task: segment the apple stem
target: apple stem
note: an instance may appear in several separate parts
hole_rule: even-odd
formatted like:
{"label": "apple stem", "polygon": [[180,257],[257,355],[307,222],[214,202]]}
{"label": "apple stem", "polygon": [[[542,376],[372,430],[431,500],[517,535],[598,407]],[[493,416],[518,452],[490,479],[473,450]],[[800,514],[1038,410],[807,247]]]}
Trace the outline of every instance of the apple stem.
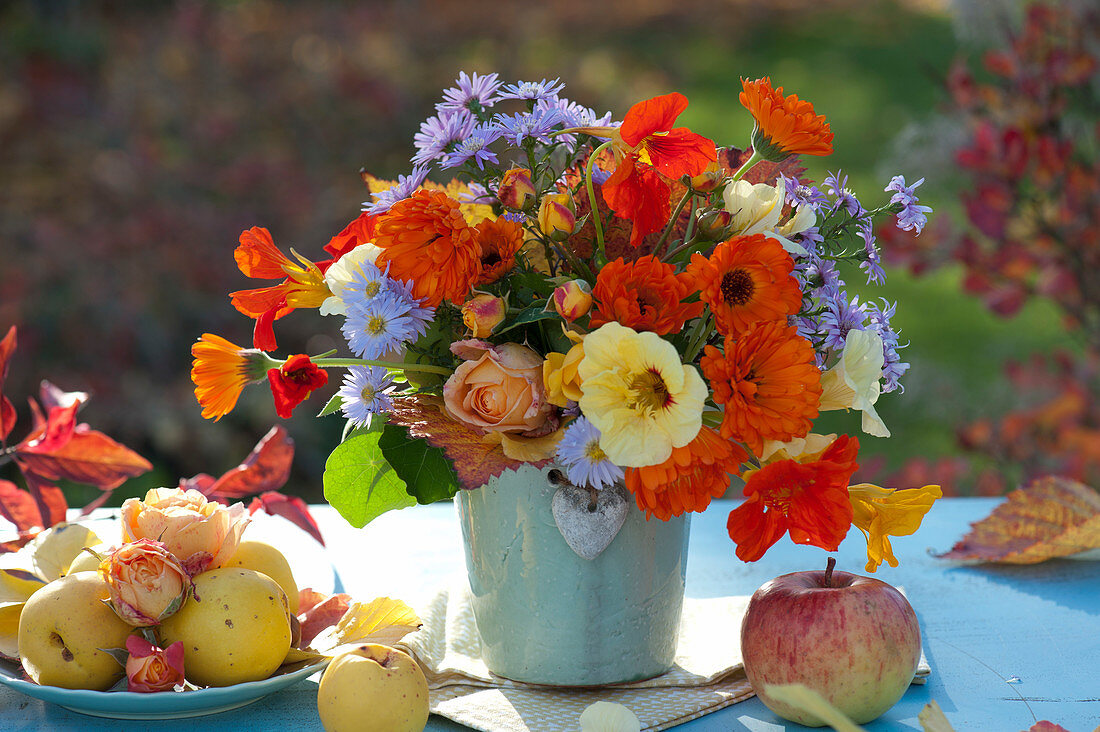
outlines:
{"label": "apple stem", "polygon": [[829,556],[827,560],[827,565],[824,577],[824,587],[832,587],[832,575],[836,562],[835,557]]}

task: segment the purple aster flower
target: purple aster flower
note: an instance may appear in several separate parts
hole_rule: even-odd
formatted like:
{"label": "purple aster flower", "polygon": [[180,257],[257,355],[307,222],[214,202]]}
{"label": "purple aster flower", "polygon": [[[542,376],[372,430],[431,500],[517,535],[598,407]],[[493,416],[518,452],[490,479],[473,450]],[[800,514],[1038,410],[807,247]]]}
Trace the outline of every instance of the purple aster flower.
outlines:
{"label": "purple aster flower", "polygon": [[815,186],[802,184],[797,177],[780,174],[785,184],[785,200],[788,205],[795,207],[810,206],[815,212],[820,210],[828,201],[827,196]]}
{"label": "purple aster flower", "polygon": [[552,107],[513,115],[497,115],[494,120],[500,126],[501,134],[510,144],[520,147],[529,139],[544,144],[551,144],[550,134],[565,121],[562,110]]}
{"label": "purple aster flower", "polygon": [[550,81],[544,79],[539,82],[522,81],[504,86],[500,95],[500,99],[531,100],[529,101],[552,100],[557,99],[557,94],[566,86],[557,79]]}
{"label": "purple aster flower", "polygon": [[834,174],[830,173],[825,179],[823,183],[828,193],[834,197],[835,201],[832,207],[833,211],[843,208],[847,211],[849,215],[854,217],[863,214],[865,210],[853,193],[847,188],[848,176],[842,176],[842,170]]}
{"label": "purple aster flower", "polygon": [[467,183],[468,190],[458,194],[458,198],[459,202],[465,204],[478,204],[491,205],[497,202],[497,197],[489,192],[485,187],[476,182],[471,182]]}
{"label": "purple aster flower", "polygon": [[454,144],[466,138],[473,130],[476,120],[465,109],[451,112],[443,112],[421,123],[420,131],[414,135],[414,146],[418,152],[411,160],[417,164],[427,163],[442,158]]}
{"label": "purple aster flower", "polygon": [[825,303],[825,310],[820,317],[821,333],[824,337],[823,346],[838,350],[843,348],[846,336],[853,329],[863,330],[866,316],[863,305],[858,302],[858,296],[853,297],[849,303],[846,298],[846,293],[840,291]]}
{"label": "purple aster flower", "polygon": [[483,170],[485,163],[499,164],[498,156],[488,147],[501,136],[501,129],[496,125],[479,125],[464,139],[457,144],[441,163],[441,168],[445,169],[458,167],[468,161],[472,161],[477,164],[478,168]]}
{"label": "purple aster flower", "polygon": [[624,470],[610,461],[600,446],[600,431],[583,416],[577,419],[567,428],[558,444],[556,458],[565,469],[569,482],[581,487],[588,485],[598,489],[612,485],[624,477]]}
{"label": "purple aster flower", "polygon": [[896,310],[896,303],[891,304],[884,300],[881,309],[876,303],[868,303],[866,309],[868,320],[867,328],[873,330],[878,333],[883,342],[884,356],[883,378],[884,382],[882,391],[886,393],[897,390],[903,393],[904,389],[899,382],[902,375],[910,368],[910,364],[902,361],[898,351],[909,344],[899,345],[899,335],[892,327],[890,321]]}
{"label": "purple aster flower", "polygon": [[370,426],[373,415],[392,410],[392,401],[390,395],[395,389],[393,378],[385,368],[376,367],[353,366],[348,369],[338,393],[342,400],[341,409],[352,426]]}
{"label": "purple aster flower", "polygon": [[476,114],[480,108],[485,109],[491,108],[499,99],[495,95],[501,84],[498,80],[498,73],[480,75],[476,72],[469,76],[463,70],[456,81],[456,86],[443,91],[444,101],[436,105],[436,109],[441,112],[457,110],[467,110]]}
{"label": "purple aster flower", "polygon": [[914,192],[926,179],[922,178],[911,186],[906,187],[904,176],[899,175],[893,177],[890,182],[884,190],[894,194],[890,200],[890,204],[901,205],[901,209],[897,214],[897,227],[902,230],[909,231],[915,231],[919,236],[927,222],[927,214],[932,212],[932,208],[918,204],[918,198]]}
{"label": "purple aster flower", "polygon": [[881,265],[881,259],[879,251],[876,245],[876,238],[873,232],[873,225],[869,219],[864,219],[859,222],[857,229],[857,234],[864,242],[866,258],[859,266],[867,275],[869,284],[883,285],[885,281],[885,273]]}
{"label": "purple aster flower", "polygon": [[374,202],[364,202],[362,209],[373,215],[385,213],[395,203],[408,197],[422,185],[427,176],[428,166],[416,165],[409,175],[399,175],[397,184],[389,189],[373,194]]}
{"label": "purple aster flower", "polygon": [[521,212],[506,212],[500,216],[507,220],[522,224],[527,222],[527,215]]}

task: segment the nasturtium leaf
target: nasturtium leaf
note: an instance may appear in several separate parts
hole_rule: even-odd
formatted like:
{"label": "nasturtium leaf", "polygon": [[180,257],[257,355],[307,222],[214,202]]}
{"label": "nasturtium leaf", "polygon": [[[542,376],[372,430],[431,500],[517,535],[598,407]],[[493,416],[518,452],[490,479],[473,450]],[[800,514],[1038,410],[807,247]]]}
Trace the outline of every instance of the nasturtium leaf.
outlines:
{"label": "nasturtium leaf", "polygon": [[213,496],[229,499],[242,498],[247,496],[280,489],[288,479],[294,455],[294,441],[289,436],[285,428],[277,425],[273,427],[257,444],[241,464],[222,475],[208,492]]}
{"label": "nasturtium leaf", "polygon": [[327,461],[323,477],[323,493],[326,500],[353,526],[360,528],[387,511],[416,505],[416,500],[406,492],[405,485],[386,460],[377,444],[381,432],[372,432],[353,436],[341,443],[330,455]]}
{"label": "nasturtium leaf", "polygon": [[956,560],[974,560],[1020,564],[1036,563],[1052,558],[1066,556],[1100,547],[1100,493],[1078,482],[1054,476],[1038,479],[1025,488],[1013,491],[987,518],[973,524],[969,533],[954,545],[952,549],[938,557]]}
{"label": "nasturtium leaf", "polygon": [[406,428],[393,424],[387,424],[383,430],[378,444],[388,462],[406,486],[406,491],[422,505],[452,498],[460,488],[451,465],[442,449],[430,445],[422,439],[410,437]]}

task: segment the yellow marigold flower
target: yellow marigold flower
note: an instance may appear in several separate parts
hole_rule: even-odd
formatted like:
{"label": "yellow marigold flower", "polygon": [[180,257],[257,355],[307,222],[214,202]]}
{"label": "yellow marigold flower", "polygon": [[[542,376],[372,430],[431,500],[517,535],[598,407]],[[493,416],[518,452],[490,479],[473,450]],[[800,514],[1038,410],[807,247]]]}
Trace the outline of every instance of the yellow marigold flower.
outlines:
{"label": "yellow marigold flower", "polygon": [[893,554],[889,536],[904,536],[913,534],[919,527],[925,514],[929,511],[936,499],[943,496],[939,485],[929,485],[914,489],[901,490],[887,489],[867,483],[848,486],[849,496],[853,511],[853,524],[863,532],[867,541],[867,571],[875,572],[884,559],[892,568],[899,565]]}
{"label": "yellow marigold flower", "polygon": [[674,447],[684,447],[696,437],[702,424],[702,411],[707,392],[705,382],[693,366],[684,365],[672,344],[651,332],[638,333],[613,321],[588,334],[584,341],[584,358],[578,367],[582,393],[579,403],[582,412],[601,432],[600,446],[612,462],[623,467],[643,467],[661,463],[668,459]]}

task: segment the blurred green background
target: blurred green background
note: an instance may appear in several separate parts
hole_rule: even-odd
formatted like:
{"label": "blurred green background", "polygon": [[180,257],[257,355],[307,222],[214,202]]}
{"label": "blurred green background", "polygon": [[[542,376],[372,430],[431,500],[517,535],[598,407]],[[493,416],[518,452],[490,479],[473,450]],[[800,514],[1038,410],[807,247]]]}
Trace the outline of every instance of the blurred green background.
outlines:
{"label": "blurred green background", "polygon": [[[739,78],[763,76],[813,102],[835,131],[835,155],[805,162],[814,180],[840,168],[868,206],[885,201],[884,186],[894,174],[927,181],[918,193],[942,216],[958,216],[951,126],[944,123],[942,80],[953,59],[987,43],[989,29],[1015,15],[1014,3],[867,2],[615,0],[598,4],[576,0],[536,3],[461,2],[319,3],[158,1],[131,5],[73,0],[21,1],[0,7],[0,327],[19,326],[19,344],[4,391],[21,410],[15,440],[29,428],[27,401],[44,377],[62,388],[93,393],[81,418],[149,458],[157,469],[117,490],[112,503],[200,472],[219,474],[237,464],[277,419],[266,388],[247,389],[235,412],[216,423],[201,420],[189,377],[190,345],[206,331],[249,345],[252,322],[232,310],[226,293],[252,286],[235,268],[232,255],[240,231],[255,224],[270,229],[278,245],[319,260],[323,244],[357,214],[367,194],[358,170],[389,178],[408,171],[412,135],[459,71],[499,72],[504,80],[562,78],[569,98],[620,118],[634,101],[678,89],[691,101],[680,122],[722,144],[745,147],[752,122],[737,101]],[[892,439],[863,438],[861,477],[881,479],[916,463],[930,465],[957,457],[955,425],[1003,409],[1010,391],[1000,371],[1005,360],[1072,344],[1053,309],[1035,303],[1011,321],[998,319],[960,289],[957,269],[917,278],[890,269],[886,288],[864,288],[858,270],[846,276],[854,294],[900,301],[896,319],[911,367],[903,393],[887,395],[878,404]],[[330,390],[314,396],[286,425],[299,448],[288,492],[318,501],[324,460],[339,438],[339,419],[314,420]],[[337,346],[338,330],[312,312],[296,312],[278,324],[284,353],[315,353]],[[858,433],[859,414],[829,414],[820,427]],[[944,476],[945,490],[966,494],[975,488]],[[73,489],[70,503],[79,506],[97,493]]]}

